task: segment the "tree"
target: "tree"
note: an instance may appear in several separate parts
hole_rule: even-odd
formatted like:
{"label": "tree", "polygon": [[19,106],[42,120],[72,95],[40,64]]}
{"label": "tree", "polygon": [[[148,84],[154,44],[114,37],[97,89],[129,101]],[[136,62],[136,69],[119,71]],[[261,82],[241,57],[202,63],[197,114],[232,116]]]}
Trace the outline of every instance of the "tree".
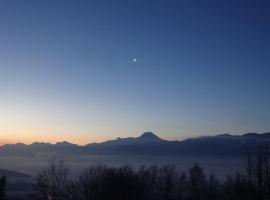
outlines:
{"label": "tree", "polygon": [[194,164],[194,166],[189,169],[188,172],[187,182],[188,190],[189,195],[188,195],[190,199],[199,200],[203,199],[203,197],[206,187],[206,174],[204,174],[203,168],[201,168],[198,164]]}
{"label": "tree", "polygon": [[102,185],[101,198],[99,199],[104,200],[109,200],[107,199],[116,200],[138,200],[143,199],[143,186],[138,177],[136,173],[128,166],[122,166],[124,167],[116,168],[109,168],[104,178]]}
{"label": "tree", "polygon": [[87,169],[79,176],[78,180],[74,180],[70,181],[68,188],[69,194],[69,199],[80,200],[97,200],[101,195],[102,190],[102,186],[104,182],[105,177],[109,170],[109,168],[105,166],[100,165],[98,166],[92,166]]}
{"label": "tree", "polygon": [[0,181],[0,200],[4,200],[5,198],[5,187],[7,182],[6,177],[7,176],[1,176]]}
{"label": "tree", "polygon": [[68,170],[66,166],[65,168],[64,162],[61,160],[57,160],[54,156],[48,163],[48,167],[43,170],[37,177],[34,186],[35,195],[36,199],[41,200],[63,200],[68,196],[67,192],[68,174]]}
{"label": "tree", "polygon": [[145,167],[147,166],[142,166],[137,172],[139,180],[142,183],[143,187],[143,191],[144,195],[143,199],[146,200],[153,200],[157,199],[158,187],[158,178],[159,168],[156,166],[151,166]]}
{"label": "tree", "polygon": [[179,191],[181,190],[180,184],[179,182],[180,178],[178,170],[173,166],[170,166],[166,165],[160,168],[159,167],[158,180],[158,184],[157,193],[158,199],[163,200],[163,199],[170,200],[175,200],[180,198],[179,195],[180,194]]}
{"label": "tree", "polygon": [[251,154],[248,155],[246,173],[247,171],[247,178],[250,185],[251,187],[252,185],[254,189],[256,194],[256,199],[261,200],[270,199],[270,153],[267,151],[262,151],[264,152],[259,152],[255,154],[251,155]]}

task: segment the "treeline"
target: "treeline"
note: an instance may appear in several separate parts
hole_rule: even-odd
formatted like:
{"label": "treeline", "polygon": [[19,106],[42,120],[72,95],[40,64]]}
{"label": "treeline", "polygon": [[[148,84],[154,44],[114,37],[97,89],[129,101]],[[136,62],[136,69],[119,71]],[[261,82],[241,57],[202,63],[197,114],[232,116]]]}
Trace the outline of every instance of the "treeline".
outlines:
{"label": "treeline", "polygon": [[54,158],[50,161],[48,167],[39,174],[34,185],[34,199],[41,200],[122,200],[270,200],[270,158],[269,154],[260,154],[253,156],[248,156],[245,173],[238,173],[232,176],[228,176],[226,180],[222,183],[217,180],[213,174],[208,175],[204,172],[203,168],[196,164],[186,171],[181,172],[173,166],[144,166],[137,170],[132,169],[130,166],[114,167],[110,167],[101,165],[97,166],[92,166],[87,169],[77,178],[69,178],[68,170],[63,161],[59,161]]}

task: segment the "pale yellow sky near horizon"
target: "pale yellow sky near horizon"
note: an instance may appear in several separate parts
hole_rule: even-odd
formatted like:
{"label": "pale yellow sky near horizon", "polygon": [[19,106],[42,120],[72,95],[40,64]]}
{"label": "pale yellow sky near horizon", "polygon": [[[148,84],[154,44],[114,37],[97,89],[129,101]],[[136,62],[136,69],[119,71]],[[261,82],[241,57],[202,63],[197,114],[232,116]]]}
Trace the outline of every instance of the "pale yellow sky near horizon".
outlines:
{"label": "pale yellow sky near horizon", "polygon": [[[33,134],[27,133],[29,134],[23,134],[19,132],[11,132],[4,134],[0,133],[0,145],[9,144],[14,144],[18,143],[31,144],[34,142],[46,142],[54,144],[58,142],[66,141],[72,143],[78,144],[81,145],[85,145],[90,143],[101,142],[115,139],[118,137],[124,138],[127,137],[138,137],[146,131],[142,131],[142,132],[135,133],[127,135],[123,133],[118,134],[120,135],[114,134],[88,134],[88,136],[77,136],[73,134],[69,134],[49,135],[45,136],[45,134]],[[177,140],[186,139],[183,137],[177,137],[179,138],[166,136],[154,132],[156,135],[164,139],[171,140]],[[10,136],[13,135],[12,137]]]}
{"label": "pale yellow sky near horizon", "polygon": [[39,133],[41,134],[24,133],[24,134],[17,132],[16,133],[12,132],[14,133],[2,134],[0,132],[0,144],[13,143],[21,143],[30,144],[34,142],[45,142],[54,143],[58,142],[65,141],[82,145],[95,142],[101,142],[111,138],[108,136],[103,136],[105,135],[99,136],[94,134],[90,134],[87,136],[77,136],[74,134],[45,134]]}
{"label": "pale yellow sky near horizon", "polygon": [[[52,131],[51,134],[47,134],[44,132],[40,132],[37,135],[36,132],[30,132],[32,131],[27,132],[19,131],[4,131],[0,128],[0,145],[9,144],[14,144],[18,143],[31,144],[35,142],[46,142],[54,144],[58,142],[62,142],[64,141],[80,145],[84,145],[97,142],[98,143],[106,141],[111,140],[117,139],[118,137],[122,138],[133,137],[138,137],[145,132],[152,132],[162,139],[171,140],[183,140],[189,138],[205,136],[211,136],[215,135],[228,133],[234,135],[241,135],[249,132],[230,131],[228,132],[213,132],[208,134],[203,131],[201,134],[189,132],[178,132],[179,137],[164,134],[164,132],[147,130],[142,130],[134,132],[133,131],[112,133],[108,132],[89,133],[75,134],[72,132],[58,132]],[[259,133],[264,133],[268,131],[256,132]]]}

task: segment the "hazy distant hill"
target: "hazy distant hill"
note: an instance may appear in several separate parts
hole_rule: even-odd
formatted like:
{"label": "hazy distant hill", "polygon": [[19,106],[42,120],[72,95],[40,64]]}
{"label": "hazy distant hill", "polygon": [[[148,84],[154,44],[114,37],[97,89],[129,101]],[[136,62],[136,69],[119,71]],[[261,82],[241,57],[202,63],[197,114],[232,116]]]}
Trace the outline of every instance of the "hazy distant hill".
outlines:
{"label": "hazy distant hill", "polygon": [[25,179],[31,180],[32,178],[31,176],[26,174],[14,171],[4,169],[0,169],[0,175],[2,175],[6,176],[8,180],[18,180],[22,179],[27,180]]}
{"label": "hazy distant hill", "polygon": [[45,143],[34,143],[30,145],[26,145],[21,143],[4,145],[0,147],[0,155],[33,155],[39,152],[52,152],[66,154],[141,154],[158,155],[162,154],[179,155],[236,155],[245,154],[248,152],[252,152],[260,150],[267,150],[270,146],[270,133],[256,134],[258,133],[246,133],[248,134],[234,136],[229,134],[225,134],[214,136],[207,136],[187,139],[182,141],[170,141],[162,139],[151,132],[147,132],[138,137],[118,138],[115,140],[106,141],[101,143],[94,143],[82,146],[66,142],[60,142],[55,144]]}
{"label": "hazy distant hill", "polygon": [[7,192],[8,199],[26,199],[29,194],[31,194],[32,190],[32,183],[34,182],[33,178],[29,175],[22,173],[21,173],[14,171],[4,169],[0,169],[0,175],[2,175],[6,176],[7,180],[6,192]]}

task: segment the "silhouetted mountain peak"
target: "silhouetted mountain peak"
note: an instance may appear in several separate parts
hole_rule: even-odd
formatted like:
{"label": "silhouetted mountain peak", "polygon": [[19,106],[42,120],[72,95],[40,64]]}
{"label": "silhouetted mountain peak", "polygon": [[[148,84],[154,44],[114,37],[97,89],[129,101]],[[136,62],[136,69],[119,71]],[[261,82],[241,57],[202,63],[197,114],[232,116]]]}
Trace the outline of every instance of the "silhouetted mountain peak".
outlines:
{"label": "silhouetted mountain peak", "polygon": [[261,137],[261,135],[257,133],[247,133],[242,135],[244,137]]}
{"label": "silhouetted mountain peak", "polygon": [[151,132],[144,132],[139,138],[139,139],[154,140],[160,140],[162,139],[158,137],[158,136]]}
{"label": "silhouetted mountain peak", "polygon": [[268,132],[260,134],[258,133],[247,133],[241,136],[246,137],[261,138],[270,138],[270,133]]}
{"label": "silhouetted mountain peak", "polygon": [[52,144],[45,142],[34,142],[29,146],[47,146]]}
{"label": "silhouetted mountain peak", "polygon": [[216,136],[223,137],[231,137],[233,135],[227,133],[218,135]]}
{"label": "silhouetted mountain peak", "polygon": [[75,146],[73,145],[78,146],[74,144],[66,141],[61,141],[63,142],[58,142],[54,145],[59,146],[63,146],[61,147],[68,146]]}
{"label": "silhouetted mountain peak", "polygon": [[26,146],[26,144],[19,142],[17,143],[16,144],[16,145],[21,146]]}

